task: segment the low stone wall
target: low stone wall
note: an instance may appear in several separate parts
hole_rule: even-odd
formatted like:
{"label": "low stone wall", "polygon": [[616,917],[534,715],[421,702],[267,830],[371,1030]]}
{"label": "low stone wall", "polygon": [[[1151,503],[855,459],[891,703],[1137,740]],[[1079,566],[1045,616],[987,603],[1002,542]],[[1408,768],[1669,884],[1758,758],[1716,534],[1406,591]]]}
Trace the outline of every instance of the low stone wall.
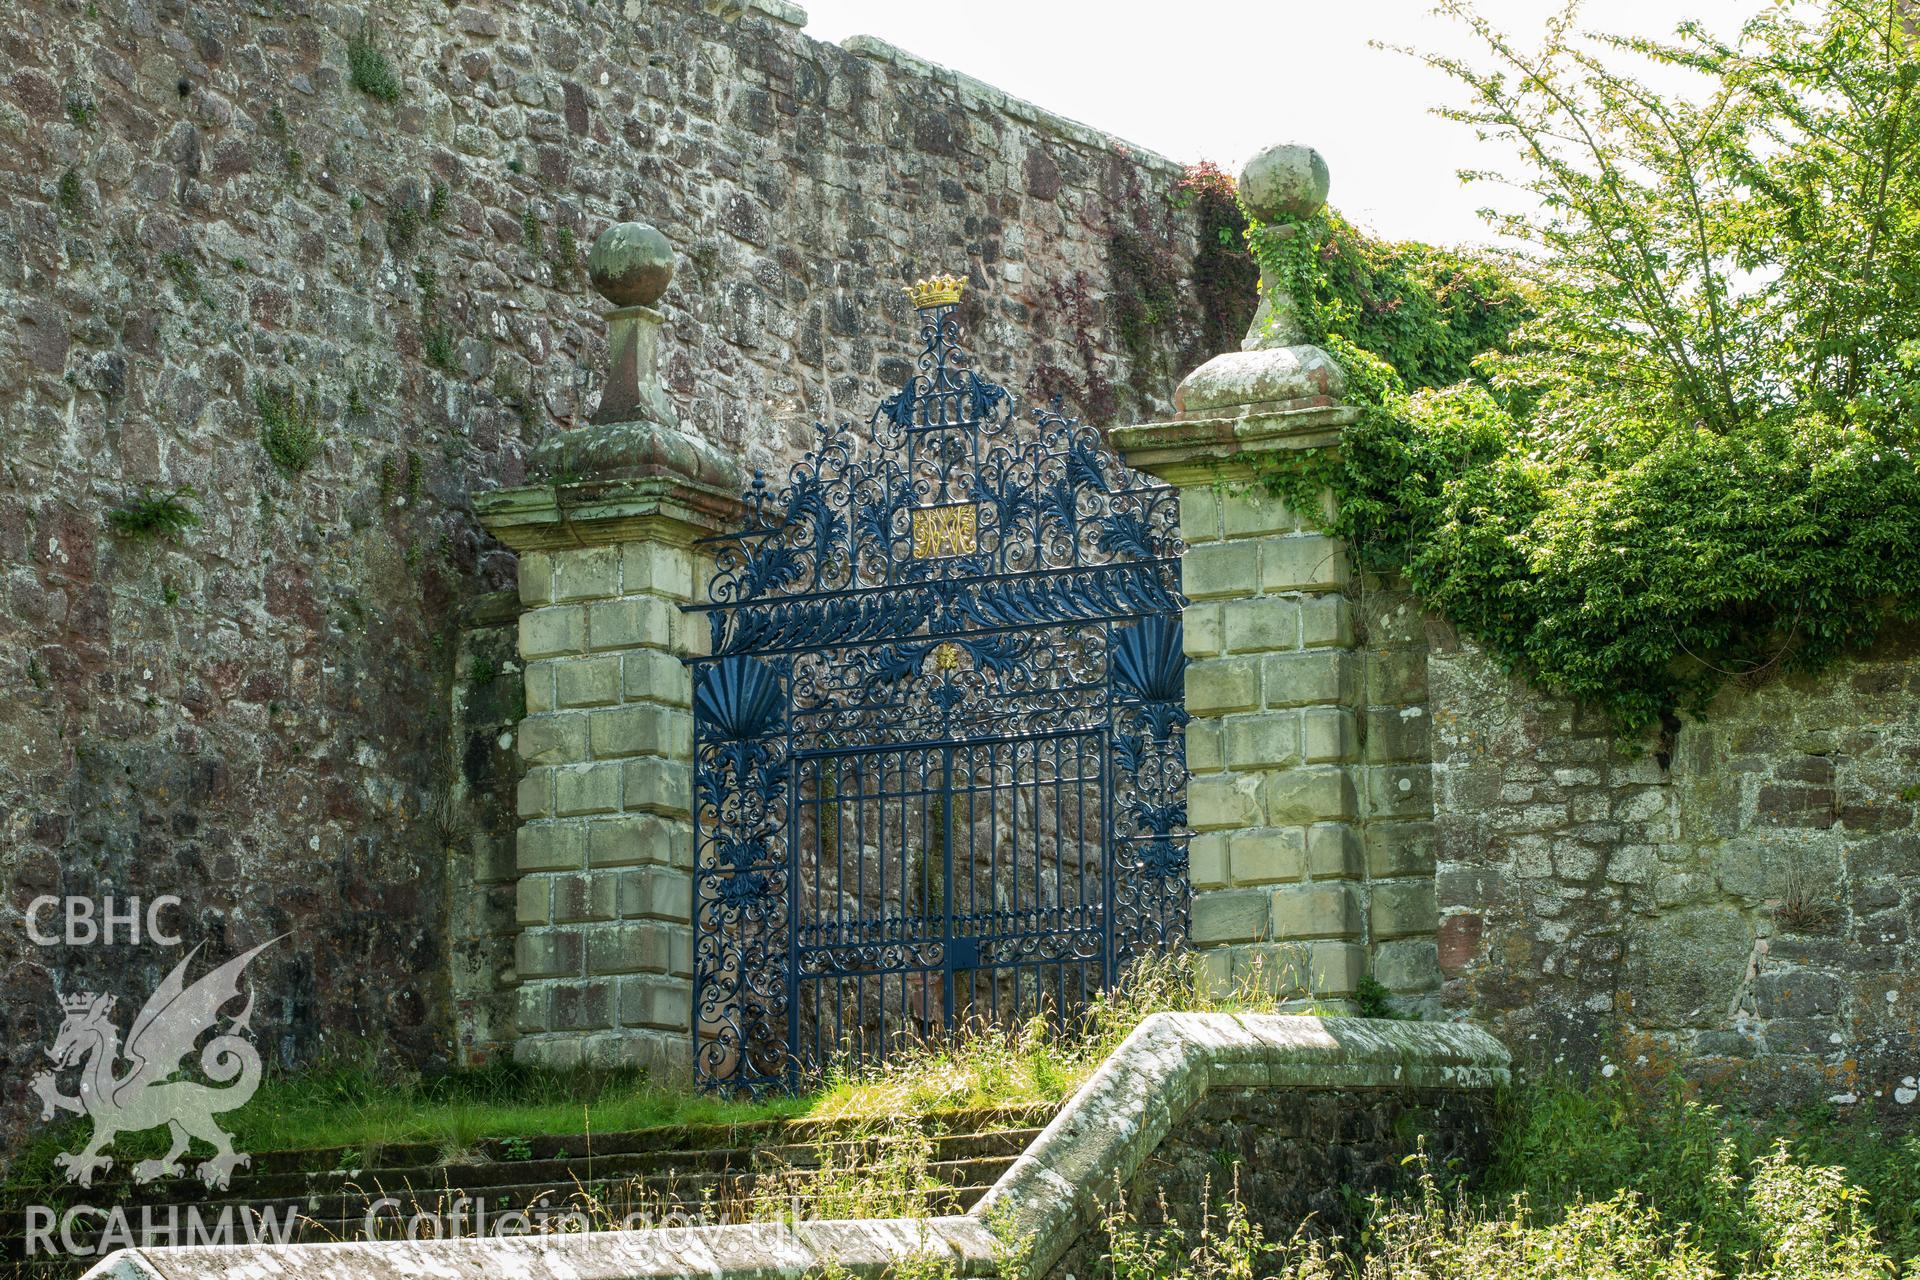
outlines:
{"label": "low stone wall", "polygon": [[1871,1106],[1882,1123],[1911,1126],[1920,1107],[1920,651],[1920,634],[1891,635],[1876,650],[1820,674],[1724,688],[1703,717],[1682,717],[1660,741],[1621,750],[1605,723],[1502,672],[1481,650],[1434,622],[1430,658],[1443,1001],[1456,1013],[1488,1021],[1523,1059],[1583,1071],[1617,1069],[1656,1078],[1677,1068],[1754,1106]]}
{"label": "low stone wall", "polygon": [[519,1280],[722,1280],[818,1274],[831,1265],[859,1277],[877,1277],[906,1257],[934,1255],[963,1276],[993,1276],[1004,1238],[1032,1238],[1034,1274],[1063,1273],[1098,1247],[1091,1235],[1116,1187],[1167,1186],[1175,1204],[1199,1195],[1211,1152],[1231,1142],[1261,1170],[1259,1189],[1249,1198],[1269,1236],[1287,1236],[1344,1175],[1362,1190],[1383,1184],[1388,1170],[1424,1136],[1434,1151],[1472,1150],[1484,1128],[1493,1090],[1508,1080],[1506,1050],[1476,1027],[1278,1015],[1160,1014],[1147,1018],[1085,1084],[970,1213],[939,1218],[744,1225],[500,1239],[126,1250],[106,1258],[88,1276],[107,1280],[203,1280],[233,1276],[347,1280],[427,1276],[512,1276]]}

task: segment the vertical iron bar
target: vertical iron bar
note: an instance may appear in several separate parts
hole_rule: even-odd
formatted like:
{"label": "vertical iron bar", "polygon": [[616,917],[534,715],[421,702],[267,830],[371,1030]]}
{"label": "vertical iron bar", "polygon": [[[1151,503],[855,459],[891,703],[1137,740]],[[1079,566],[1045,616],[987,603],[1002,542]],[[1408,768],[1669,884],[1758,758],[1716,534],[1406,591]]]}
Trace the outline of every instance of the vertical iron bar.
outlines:
{"label": "vertical iron bar", "polygon": [[943,1027],[950,1032],[953,1026],[955,973],[952,952],[954,938],[952,859],[953,812],[952,784],[953,746],[943,748],[941,769],[942,857],[943,938],[942,951],[942,979]]}
{"label": "vertical iron bar", "polygon": [[[798,839],[798,806],[789,802],[786,826],[786,865],[784,910],[787,919],[786,958],[787,1035],[782,1073],[786,1078],[789,1090],[798,1089],[800,1070],[799,1012],[802,994],[799,988],[800,894],[797,890],[799,877],[800,843]],[[790,727],[779,735],[784,758],[791,765],[793,744],[790,731],[792,707],[789,680],[787,713],[782,722]],[[749,996],[748,974],[741,975],[740,995]],[[749,1046],[744,1043],[740,1047],[743,1073]]]}

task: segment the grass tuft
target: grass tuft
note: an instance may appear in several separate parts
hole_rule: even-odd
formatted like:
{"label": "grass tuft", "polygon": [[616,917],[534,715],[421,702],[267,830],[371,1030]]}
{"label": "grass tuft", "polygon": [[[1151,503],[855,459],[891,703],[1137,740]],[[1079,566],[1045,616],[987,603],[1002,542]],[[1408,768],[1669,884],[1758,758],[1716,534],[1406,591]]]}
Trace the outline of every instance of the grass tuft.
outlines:
{"label": "grass tuft", "polygon": [[1229,991],[1215,992],[1190,956],[1148,957],[1136,963],[1121,987],[1095,998],[1083,1015],[1062,1028],[1039,1016],[1015,1031],[989,1027],[901,1054],[880,1065],[846,1071],[828,1079],[807,1114],[826,1119],[871,1115],[923,1116],[939,1110],[1029,1107],[1063,1102],[1145,1017],[1157,1012],[1276,1012],[1284,997],[1272,993],[1257,966]]}

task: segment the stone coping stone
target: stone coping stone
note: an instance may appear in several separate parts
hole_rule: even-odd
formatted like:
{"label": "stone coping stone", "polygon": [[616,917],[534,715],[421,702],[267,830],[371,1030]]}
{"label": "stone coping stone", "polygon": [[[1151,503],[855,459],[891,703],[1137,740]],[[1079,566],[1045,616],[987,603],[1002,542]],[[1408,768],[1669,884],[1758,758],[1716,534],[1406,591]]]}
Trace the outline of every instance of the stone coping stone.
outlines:
{"label": "stone coping stone", "polygon": [[872,35],[858,34],[843,40],[839,47],[859,58],[891,65],[916,76],[953,87],[964,105],[1004,114],[1064,140],[1101,151],[1122,151],[1138,162],[1173,173],[1184,173],[1184,166],[1164,156],[1014,96],[973,76],[930,62]]}
{"label": "stone coping stone", "polygon": [[1033,1236],[1032,1273],[1044,1274],[1097,1219],[1113,1186],[1128,1183],[1163,1139],[1211,1088],[1490,1090],[1509,1082],[1510,1055],[1488,1032],[1474,1025],[1273,1014],[1159,1013],[1144,1019],[967,1215],[917,1219],[751,1224],[526,1237],[295,1245],[182,1247],[118,1250],[87,1272],[87,1280],[392,1280],[406,1278],[564,1280],[793,1280],[822,1272],[829,1262],[855,1276],[876,1278],[902,1259],[930,1254],[949,1258],[961,1276],[992,1276],[1001,1239]]}

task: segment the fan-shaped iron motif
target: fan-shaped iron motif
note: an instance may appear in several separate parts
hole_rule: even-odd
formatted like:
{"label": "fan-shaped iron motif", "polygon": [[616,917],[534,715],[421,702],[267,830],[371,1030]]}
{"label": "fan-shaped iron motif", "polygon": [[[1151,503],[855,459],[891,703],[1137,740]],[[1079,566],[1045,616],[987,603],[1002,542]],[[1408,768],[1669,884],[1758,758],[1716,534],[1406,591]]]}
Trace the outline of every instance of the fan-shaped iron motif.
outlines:
{"label": "fan-shaped iron motif", "polygon": [[903,1044],[983,1021],[1015,1026],[1039,1013],[1066,1018],[1142,953],[1181,944],[1187,923],[1183,677],[1177,493],[1124,467],[1095,428],[1066,415],[1058,402],[1022,416],[1009,395],[970,368],[951,301],[924,306],[916,371],[864,424],[819,425],[816,446],[777,484],[756,476],[741,531],[707,542],[716,566],[705,605],[712,655],[694,660],[695,1062],[702,1084],[740,1094],[792,1087],[846,1060],[880,1058]]}
{"label": "fan-shaped iron motif", "polygon": [[1183,648],[1182,626],[1177,618],[1151,617],[1118,630],[1113,659],[1114,684],[1128,695],[1145,702],[1180,702],[1184,696],[1184,679],[1187,663]]}
{"label": "fan-shaped iron motif", "polygon": [[731,655],[714,664],[696,667],[693,701],[696,724],[703,738],[747,740],[761,737],[778,726],[786,709],[778,675],[765,663],[747,656]]}

